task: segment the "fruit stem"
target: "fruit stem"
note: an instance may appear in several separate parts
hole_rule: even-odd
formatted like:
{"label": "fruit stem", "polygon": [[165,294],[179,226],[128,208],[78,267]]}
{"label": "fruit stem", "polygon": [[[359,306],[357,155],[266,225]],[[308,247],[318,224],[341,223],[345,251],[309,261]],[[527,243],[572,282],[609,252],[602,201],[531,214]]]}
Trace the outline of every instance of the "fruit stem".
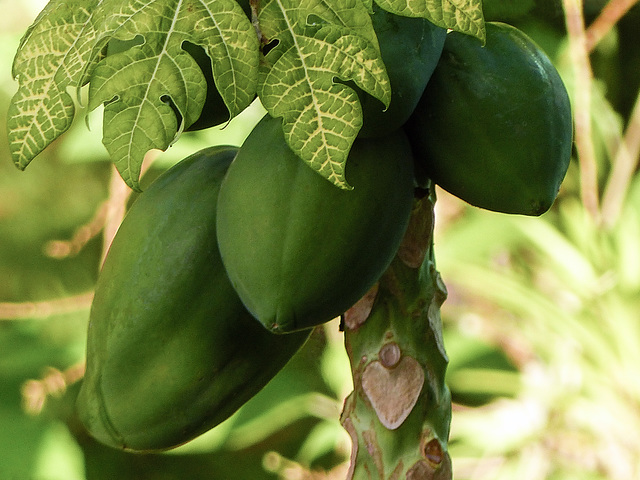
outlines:
{"label": "fruit stem", "polygon": [[[106,211],[103,226],[103,245],[100,266],[101,267],[105,259],[112,241],[125,216],[127,204],[132,192],[120,175],[114,165],[111,166],[111,178],[109,186],[109,194],[108,198],[105,202],[105,207]],[[141,169],[140,176],[142,177],[151,166],[159,154],[159,150],[152,150],[145,155]]]}
{"label": "fruit stem", "polygon": [[598,16],[586,30],[587,51],[592,52],[598,44],[615,25],[639,0],[610,0],[604,7]]}
{"label": "fruit stem", "polygon": [[402,246],[392,264],[375,287],[344,316],[345,342],[351,365],[354,389],[345,402],[341,422],[352,438],[351,463],[347,479],[427,479],[448,480],[452,479],[450,458],[447,449],[451,412],[451,397],[444,380],[448,360],[443,344],[440,307],[446,296],[446,289],[435,267],[433,248],[433,210],[435,196],[432,188],[425,197],[416,198],[410,223]]}
{"label": "fruit stem", "polygon": [[595,149],[592,141],[591,122],[591,102],[592,72],[588,53],[584,19],[582,12],[583,0],[563,0],[565,19],[569,40],[570,55],[574,79],[574,106],[575,142],[579,160],[581,177],[581,193],[583,205],[595,221],[599,220],[599,203],[597,179],[597,170]]}
{"label": "fruit stem", "polygon": [[623,137],[619,145],[613,162],[612,171],[609,177],[603,194],[602,207],[602,220],[605,227],[610,228],[616,224],[620,216],[629,186],[640,159],[640,92],[639,92]]}

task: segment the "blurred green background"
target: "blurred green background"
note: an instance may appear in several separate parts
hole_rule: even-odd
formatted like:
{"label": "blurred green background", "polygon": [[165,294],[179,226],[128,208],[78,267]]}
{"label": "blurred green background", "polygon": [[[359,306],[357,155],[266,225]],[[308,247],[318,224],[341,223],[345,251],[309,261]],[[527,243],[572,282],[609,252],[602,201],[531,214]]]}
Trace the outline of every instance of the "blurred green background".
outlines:
{"label": "blurred green background", "polygon": [[[640,113],[634,109],[640,85],[640,9],[636,4],[595,47],[590,56],[594,79],[589,83],[590,141],[597,170],[597,193],[602,201],[596,212],[584,207],[584,186],[576,157],[552,211],[538,218],[503,215],[472,208],[440,191],[437,208],[436,257],[450,295],[442,310],[450,364],[447,377],[455,402],[450,444],[456,480],[640,479],[640,179],[635,172],[628,183],[614,183],[623,148],[629,150],[634,173],[640,132]],[[21,173],[11,163],[5,134],[0,135],[0,480],[37,480],[312,479],[344,478],[351,442],[338,421],[343,400],[351,389],[349,367],[336,322],[317,330],[309,343],[263,391],[225,423],[187,445],[161,455],[126,454],[98,445],[84,432],[74,415],[73,406],[81,374],[89,303],[101,259],[105,234],[116,225],[128,195],[117,181],[100,140],[100,112],[89,114],[89,130],[81,112],[75,125]],[[568,38],[561,3],[553,0],[484,1],[487,18],[504,20],[525,30],[550,54],[564,78],[575,106],[585,111]],[[20,37],[46,2],[39,0],[0,0],[0,124],[4,133],[8,102],[17,88],[10,68]],[[246,112],[225,129],[184,134],[170,151],[158,155],[144,182],[187,155],[213,143],[240,144],[260,115],[259,106]],[[584,10],[587,26],[594,22],[607,1],[586,0]]]}

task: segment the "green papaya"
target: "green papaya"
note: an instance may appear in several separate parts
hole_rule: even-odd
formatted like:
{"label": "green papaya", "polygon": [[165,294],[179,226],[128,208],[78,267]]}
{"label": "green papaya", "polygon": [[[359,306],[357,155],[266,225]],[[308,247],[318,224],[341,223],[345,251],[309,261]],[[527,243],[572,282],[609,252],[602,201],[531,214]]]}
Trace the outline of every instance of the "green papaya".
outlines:
{"label": "green papaya", "polygon": [[413,147],[417,164],[433,181],[444,189],[471,204],[486,209],[510,214],[540,215],[549,209],[554,202],[570,161],[572,146],[572,118],[569,98],[561,77],[545,53],[523,32],[507,24],[487,22],[486,27],[486,47],[473,37],[455,32],[448,33],[441,58],[414,113],[405,128]]}
{"label": "green papaya", "polygon": [[413,161],[408,140],[400,130],[379,139],[357,139],[349,154],[346,166],[346,177],[353,190],[343,190],[333,185],[304,163],[285,143],[281,120],[267,115],[259,122],[242,145],[221,186],[218,202],[217,233],[221,255],[231,281],[248,310],[269,330],[279,333],[291,332],[323,323],[341,314],[359,300],[378,279],[393,259],[407,226],[413,199]]}
{"label": "green papaya", "polygon": [[380,101],[356,88],[363,111],[363,125],[359,133],[359,137],[368,138],[386,134],[401,127],[408,119],[415,108],[440,57],[446,36],[446,30],[436,26],[424,18],[413,18],[396,15],[385,10],[375,4],[371,16],[374,30],[378,39],[382,59],[386,68],[392,90],[391,101],[387,110]]}
{"label": "green papaya", "polygon": [[226,419],[265,385],[287,362],[308,338],[309,330],[286,336],[273,335],[260,326],[245,309],[228,279],[220,258],[216,240],[216,204],[220,183],[237,151],[235,147],[219,146],[203,150],[185,159],[164,173],[139,196],[128,212],[113,241],[99,276],[91,309],[88,331],[86,372],[77,401],[78,416],[91,434],[101,442],[112,447],[135,451],[163,450],[185,443]]}

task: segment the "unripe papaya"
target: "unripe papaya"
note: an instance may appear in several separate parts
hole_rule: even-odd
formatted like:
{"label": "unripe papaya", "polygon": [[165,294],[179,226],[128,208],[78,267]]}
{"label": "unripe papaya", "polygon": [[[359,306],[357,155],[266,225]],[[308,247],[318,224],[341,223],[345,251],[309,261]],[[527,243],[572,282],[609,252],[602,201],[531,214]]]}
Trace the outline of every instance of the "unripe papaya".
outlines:
{"label": "unripe papaya", "polygon": [[513,214],[540,215],[549,209],[554,201],[569,164],[572,146],[572,119],[569,98],[563,81],[547,56],[529,37],[514,27],[501,23],[486,23],[486,47],[473,37],[454,32],[448,34],[441,58],[414,113],[406,126],[418,165],[437,185],[473,205],[490,210]]}
{"label": "unripe papaya", "polygon": [[113,241],[99,276],[91,309],[88,332],[86,372],[77,401],[79,417],[91,434],[102,443],[113,447],[136,451],[163,450],[185,443],[224,420],[264,386],[285,364],[307,339],[309,330],[286,336],[272,335],[258,324],[245,309],[228,279],[220,258],[216,240],[216,204],[220,183],[238,149],[222,146],[205,149],[187,158],[163,174],[140,195],[128,212]]}
{"label": "unripe papaya", "polygon": [[320,324],[340,315],[360,299],[380,277],[395,255],[407,226],[413,199],[413,160],[407,139],[400,130],[379,139],[357,139],[349,154],[346,166],[346,177],[353,190],[343,190],[333,185],[304,163],[286,144],[282,130],[282,121],[266,115],[254,129],[241,147],[222,184],[218,201],[217,233],[221,255],[230,279],[248,310],[269,330],[284,333]]}
{"label": "unripe papaya", "polygon": [[386,111],[381,101],[356,88],[363,111],[363,126],[359,133],[359,137],[368,138],[386,134],[401,127],[408,119],[415,108],[437,64],[442,51],[446,35],[446,30],[436,26],[424,18],[413,18],[396,15],[380,8],[375,2],[371,16],[374,30],[378,39],[382,59],[386,68],[392,90],[391,103]]}

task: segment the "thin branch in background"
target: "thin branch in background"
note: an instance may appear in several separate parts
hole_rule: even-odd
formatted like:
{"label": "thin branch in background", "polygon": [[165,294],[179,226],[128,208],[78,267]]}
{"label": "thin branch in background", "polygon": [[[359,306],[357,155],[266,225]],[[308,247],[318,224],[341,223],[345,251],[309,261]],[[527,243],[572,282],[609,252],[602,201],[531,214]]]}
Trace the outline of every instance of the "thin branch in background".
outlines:
{"label": "thin branch in background", "polygon": [[[100,206],[91,221],[78,229],[70,241],[50,241],[46,248],[50,256],[61,258],[78,253],[84,245],[104,228],[105,232],[105,245],[103,255],[103,259],[114,236],[125,214],[127,200],[130,195],[131,191],[122,180],[115,169],[111,182],[109,199]],[[93,298],[93,292],[57,299],[34,302],[0,302],[0,320],[10,320],[41,319],[89,308]],[[147,161],[144,170],[150,166],[151,161]]]}
{"label": "thin branch in background", "polygon": [[[126,204],[132,192],[128,186],[123,182],[116,168],[112,165],[112,171],[108,199],[100,204],[93,217],[88,223],[79,227],[70,240],[51,240],[45,246],[45,254],[53,258],[62,259],[76,255],[84,248],[89,241],[98,235],[104,230],[104,237],[102,263],[115,234],[126,213]],[[141,173],[145,172],[159,153],[154,151],[147,154]]]}
{"label": "thin branch in background", "polygon": [[66,391],[67,387],[77,382],[83,378],[85,370],[85,362],[80,362],[63,371],[51,367],[47,368],[46,372],[42,379],[38,380],[29,380],[24,383],[21,388],[23,408],[27,413],[34,416],[40,414],[45,405],[47,398],[50,396],[60,397]]}
{"label": "thin branch in background", "polygon": [[23,302],[19,303],[5,302],[0,302],[0,320],[44,319],[55,315],[59,315],[73,312],[89,308],[93,298],[93,292],[68,297],[36,302]]}
{"label": "thin branch in background", "polygon": [[[104,262],[110,246],[117,231],[125,216],[127,202],[132,192],[132,190],[125,184],[114,165],[112,169],[111,179],[109,187],[109,195],[105,217],[103,240],[103,250],[100,266]],[[141,175],[145,173],[155,160],[160,152],[156,150],[151,150],[145,156],[141,170]]]}
{"label": "thin branch in background", "polygon": [[111,177],[109,187],[109,194],[106,206],[105,219],[103,231],[103,245],[100,265],[103,264],[112,241],[125,215],[127,202],[132,192],[122,179],[114,165],[111,166]]}
{"label": "thin branch in background", "polygon": [[279,452],[271,451],[266,454],[263,459],[263,464],[266,470],[277,475],[282,479],[293,480],[340,480],[344,479],[347,473],[349,465],[348,463],[343,463],[338,465],[328,472],[322,471],[313,471],[298,463],[283,456]]}
{"label": "thin branch in background", "polygon": [[640,0],[610,0],[602,10],[599,15],[590,26],[586,29],[586,47],[588,52],[593,51],[597,45],[615,25],[627,12],[631,8]]}
{"label": "thin branch in background", "polygon": [[45,254],[53,258],[61,259],[77,255],[91,239],[98,235],[102,230],[105,224],[109,203],[108,201],[104,201],[99,207],[90,222],[78,228],[70,240],[53,240],[48,242],[45,246]]}
{"label": "thin branch in background", "polygon": [[587,49],[582,0],[562,0],[569,39],[570,54],[575,84],[574,107],[575,141],[580,166],[581,180],[581,196],[584,207],[595,220],[599,219],[599,207],[596,156],[592,139],[591,116],[591,92],[593,76]]}
{"label": "thin branch in background", "polygon": [[640,159],[640,90],[639,92],[622,140],[618,148],[612,167],[612,171],[603,194],[602,209],[602,219],[604,226],[611,228],[617,221],[621,212],[631,179]]}

